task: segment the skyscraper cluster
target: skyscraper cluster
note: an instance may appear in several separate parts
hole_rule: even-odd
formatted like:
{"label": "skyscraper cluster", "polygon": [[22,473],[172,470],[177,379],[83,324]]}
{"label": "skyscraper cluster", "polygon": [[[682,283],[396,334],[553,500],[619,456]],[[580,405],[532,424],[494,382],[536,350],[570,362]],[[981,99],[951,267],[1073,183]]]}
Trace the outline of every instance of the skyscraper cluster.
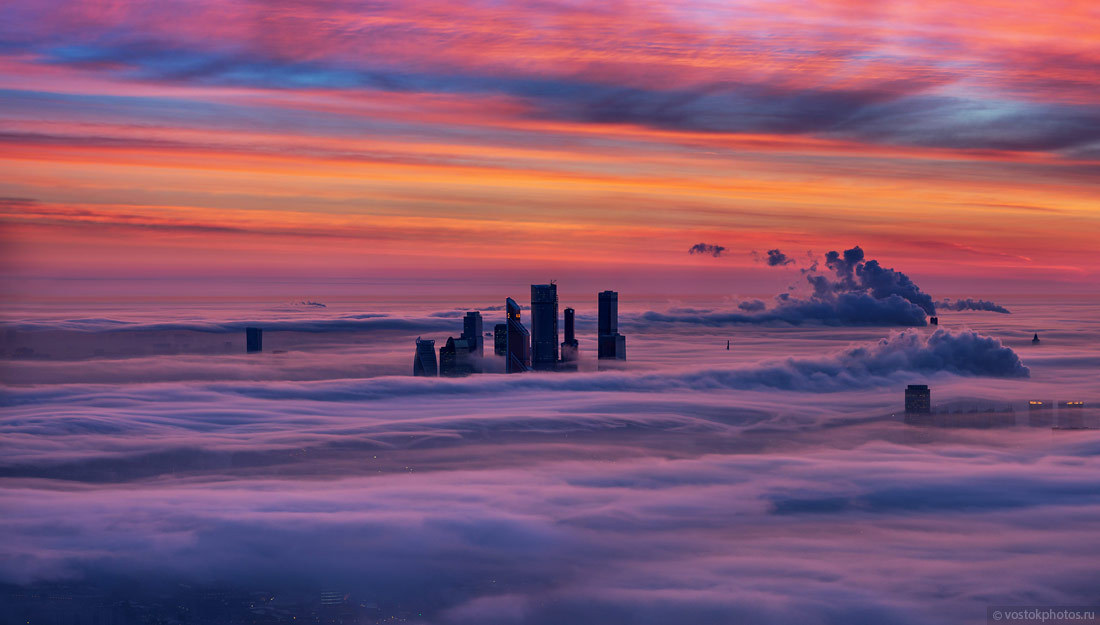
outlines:
{"label": "skyscraper cluster", "polygon": [[[495,325],[492,335],[494,342],[494,354],[504,358],[505,373],[518,373],[530,370],[576,370],[579,356],[579,344],[575,335],[575,309],[564,309],[564,341],[559,343],[557,284],[551,283],[531,285],[531,331],[523,325],[521,306],[510,297],[505,300],[505,322]],[[449,337],[439,352],[438,375],[453,377],[483,372],[484,343],[483,322],[480,311],[472,311],[465,314],[462,334],[459,338]],[[618,292],[605,290],[598,295],[598,359],[625,360],[625,336],[617,332]],[[414,376],[436,376],[434,341],[417,338]]]}

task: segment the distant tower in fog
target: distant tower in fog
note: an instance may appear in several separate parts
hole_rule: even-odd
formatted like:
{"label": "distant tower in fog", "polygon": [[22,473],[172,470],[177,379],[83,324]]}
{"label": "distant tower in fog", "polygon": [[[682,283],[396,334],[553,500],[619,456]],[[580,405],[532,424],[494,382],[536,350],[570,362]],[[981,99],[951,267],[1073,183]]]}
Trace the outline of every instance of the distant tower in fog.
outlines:
{"label": "distant tower in fog", "polygon": [[1037,334],[1038,333],[1035,333],[1032,340],[1032,344],[1036,344],[1040,343],[1040,340]]}
{"label": "distant tower in fog", "polygon": [[928,414],[931,412],[930,391],[927,385],[908,385],[905,391],[905,412],[908,414]]}
{"label": "distant tower in fog", "polygon": [[435,340],[423,340],[417,336],[416,343],[416,351],[414,359],[413,376],[419,376],[434,377],[438,376],[438,369],[434,345],[435,345]]}
{"label": "distant tower in fog", "polygon": [[494,325],[494,353],[497,355],[504,356],[507,352],[507,324],[505,323]]}
{"label": "distant tower in fog", "polygon": [[575,368],[578,358],[579,344],[575,337],[575,312],[573,308],[564,308],[564,340],[561,344],[561,362],[567,367]]}
{"label": "distant tower in fog", "polygon": [[521,307],[511,298],[506,298],[506,356],[505,369],[506,373],[517,373],[529,370],[530,366],[530,334],[520,321]]}
{"label": "distant tower in fog", "polygon": [[533,369],[542,370],[554,369],[558,360],[558,302],[556,284],[552,282],[550,284],[536,285],[531,285],[531,361]]}
{"label": "distant tower in fog", "polygon": [[598,293],[598,359],[612,359],[625,360],[625,337],[617,332],[618,292],[608,290]]}
{"label": "distant tower in fog", "polygon": [[470,342],[471,353],[476,354],[480,359],[484,354],[483,320],[479,311],[471,311],[466,313],[464,318],[463,331],[461,338]]}
{"label": "distant tower in fog", "polygon": [[258,327],[246,327],[246,352],[249,353],[262,352],[262,329]]}

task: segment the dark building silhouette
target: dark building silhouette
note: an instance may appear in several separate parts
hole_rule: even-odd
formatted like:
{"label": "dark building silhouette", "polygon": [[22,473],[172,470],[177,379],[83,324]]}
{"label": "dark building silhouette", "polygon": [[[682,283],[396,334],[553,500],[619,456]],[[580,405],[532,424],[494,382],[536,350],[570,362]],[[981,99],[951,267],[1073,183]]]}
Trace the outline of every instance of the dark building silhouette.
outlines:
{"label": "dark building silhouette", "polygon": [[561,362],[565,368],[576,368],[579,355],[579,344],[575,337],[575,312],[573,308],[564,308],[564,340],[561,344]]}
{"label": "dark building silhouette", "polygon": [[262,352],[262,329],[258,327],[246,327],[246,352],[249,353]]}
{"label": "dark building silhouette", "polygon": [[484,355],[483,320],[479,311],[471,311],[466,313],[463,322],[463,332],[461,338],[470,342],[471,346],[471,351],[479,358]]}
{"label": "dark building silhouette", "polygon": [[449,336],[444,346],[439,349],[439,373],[441,377],[454,377],[458,375],[457,370],[457,355],[454,338]]}
{"label": "dark building silhouette", "polygon": [[1032,340],[1032,344],[1036,344],[1040,343],[1040,340],[1037,334],[1038,333],[1035,333]]}
{"label": "dark building silhouette", "polygon": [[470,340],[464,338],[456,339],[450,336],[444,346],[439,349],[439,375],[447,377],[462,377],[475,372],[473,358],[474,354]]}
{"label": "dark building silhouette", "polygon": [[506,322],[501,324],[496,324],[494,328],[494,354],[502,356],[507,354],[507,326]]}
{"label": "dark building silhouette", "polygon": [[625,337],[617,332],[618,293],[614,291],[604,291],[598,294],[598,359],[612,359],[625,360],[626,356],[625,349]]}
{"label": "dark building silhouette", "polygon": [[908,385],[905,391],[905,412],[908,414],[929,414],[931,411],[930,390],[927,385]]}
{"label": "dark building silhouette", "polygon": [[549,370],[555,368],[558,360],[558,301],[556,284],[552,282],[550,284],[536,285],[531,285],[531,360],[532,368],[539,370]]}
{"label": "dark building silhouette", "polygon": [[419,336],[416,340],[416,351],[414,359],[413,376],[419,376],[436,377],[438,373],[434,344],[435,340],[422,340]]}
{"label": "dark building silhouette", "polygon": [[938,321],[939,321],[937,316],[931,316],[930,318],[929,316],[929,321],[930,325],[938,325]]}
{"label": "dark building silhouette", "polygon": [[521,311],[520,306],[511,298],[506,298],[506,322],[507,326],[506,337],[505,373],[517,373],[526,371],[530,369],[530,334],[520,321]]}

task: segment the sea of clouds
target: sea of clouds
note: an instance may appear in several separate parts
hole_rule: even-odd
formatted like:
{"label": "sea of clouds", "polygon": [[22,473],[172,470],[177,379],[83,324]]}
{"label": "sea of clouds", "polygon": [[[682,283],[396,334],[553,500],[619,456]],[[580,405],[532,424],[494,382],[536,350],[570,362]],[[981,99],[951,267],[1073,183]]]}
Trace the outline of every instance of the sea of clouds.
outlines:
{"label": "sea of clouds", "polygon": [[[212,315],[186,330],[163,319],[114,319],[128,326],[30,316],[12,323],[7,348],[36,346],[33,356],[5,358],[0,411],[0,602],[24,588],[98,589],[149,603],[159,595],[211,588],[306,594],[332,590],[421,623],[729,623],[952,623],[981,620],[989,603],[1094,603],[1100,549],[1092,539],[1100,519],[1100,434],[1029,426],[1027,411],[1010,415],[1017,427],[923,427],[904,423],[898,413],[905,384],[930,383],[935,403],[1003,407],[1033,397],[1095,400],[1097,322],[1067,323],[1083,311],[1021,306],[1011,316],[964,310],[937,329],[750,324],[714,327],[685,321],[646,323],[651,306],[623,310],[629,355],[626,368],[599,372],[591,361],[590,316],[581,317],[583,369],[573,374],[480,375],[462,379],[411,378],[411,339],[459,333],[460,320],[444,311],[354,312],[334,304],[265,325],[265,344],[286,353],[242,354],[242,314]],[[407,326],[306,330],[354,314],[363,322],[397,317]],[[232,341],[230,353],[204,352],[199,336]],[[166,344],[168,353],[124,352],[149,341]],[[685,317],[718,307],[665,307]],[[87,355],[112,343],[123,353]],[[1044,344],[1029,344],[1035,327],[1043,330]]]}

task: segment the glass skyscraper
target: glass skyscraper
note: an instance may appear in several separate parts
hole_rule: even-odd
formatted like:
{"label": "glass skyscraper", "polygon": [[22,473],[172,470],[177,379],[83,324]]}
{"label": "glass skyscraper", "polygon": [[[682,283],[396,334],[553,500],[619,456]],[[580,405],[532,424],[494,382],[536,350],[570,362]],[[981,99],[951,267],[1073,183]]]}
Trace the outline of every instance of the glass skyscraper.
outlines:
{"label": "glass skyscraper", "polygon": [[480,359],[484,354],[483,320],[479,311],[471,311],[466,313],[463,322],[463,332],[461,338],[466,340],[470,343],[471,351]]}
{"label": "glass skyscraper", "polygon": [[564,339],[561,345],[561,362],[565,368],[576,368],[577,364],[579,348],[578,342],[575,338],[575,312],[573,308],[564,308]]}
{"label": "glass skyscraper", "polygon": [[507,324],[505,323],[494,325],[494,354],[501,356],[505,356],[507,353]]}
{"label": "glass skyscraper", "polygon": [[531,360],[533,368],[539,370],[555,369],[558,359],[558,302],[556,284],[531,285]]}
{"label": "glass skyscraper", "polygon": [[614,291],[603,291],[598,294],[598,359],[610,359],[625,360],[625,337],[617,332],[618,299],[618,293]]}
{"label": "glass skyscraper", "polygon": [[505,366],[506,373],[517,373],[529,370],[530,366],[530,334],[520,321],[521,310],[519,305],[511,298],[506,298],[506,325],[507,323]]}
{"label": "glass skyscraper", "polygon": [[434,377],[438,376],[438,370],[434,345],[435,341],[430,339],[424,340],[418,337],[416,340],[416,353],[414,359],[413,376],[423,376]]}

